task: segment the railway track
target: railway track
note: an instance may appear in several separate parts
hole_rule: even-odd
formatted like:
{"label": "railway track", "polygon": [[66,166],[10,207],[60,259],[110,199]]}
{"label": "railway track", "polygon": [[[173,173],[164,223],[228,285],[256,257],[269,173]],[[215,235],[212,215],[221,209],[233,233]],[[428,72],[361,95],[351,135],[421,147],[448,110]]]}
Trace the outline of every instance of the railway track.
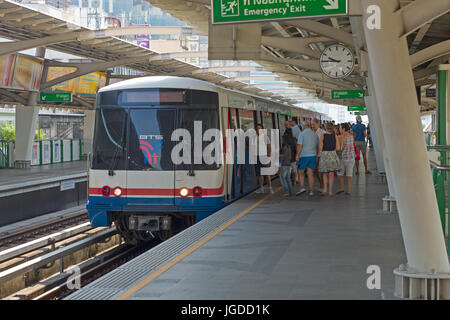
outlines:
{"label": "railway track", "polygon": [[86,209],[82,209],[57,217],[38,223],[23,227],[18,228],[14,230],[0,234],[0,251],[25,243],[44,236],[51,233],[66,229],[72,226],[76,226],[84,222],[88,222],[89,221]]}

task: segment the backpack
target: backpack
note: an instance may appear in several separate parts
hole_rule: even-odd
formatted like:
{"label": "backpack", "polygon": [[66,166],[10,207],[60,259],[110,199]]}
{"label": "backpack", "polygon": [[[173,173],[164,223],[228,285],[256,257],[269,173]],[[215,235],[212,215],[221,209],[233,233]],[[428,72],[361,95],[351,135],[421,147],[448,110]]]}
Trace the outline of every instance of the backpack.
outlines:
{"label": "backpack", "polygon": [[287,139],[287,141],[288,145],[291,147],[291,162],[296,162],[297,143],[297,138],[296,140],[293,136],[289,136]]}

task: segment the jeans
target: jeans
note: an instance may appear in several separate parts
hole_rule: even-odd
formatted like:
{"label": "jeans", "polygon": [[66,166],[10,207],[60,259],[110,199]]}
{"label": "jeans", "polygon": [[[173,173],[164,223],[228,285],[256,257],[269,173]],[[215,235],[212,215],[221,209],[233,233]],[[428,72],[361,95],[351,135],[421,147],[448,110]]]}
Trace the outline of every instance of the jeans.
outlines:
{"label": "jeans", "polygon": [[292,194],[292,183],[290,178],[291,166],[282,166],[281,169],[280,177],[281,183],[284,189],[285,194],[293,195]]}

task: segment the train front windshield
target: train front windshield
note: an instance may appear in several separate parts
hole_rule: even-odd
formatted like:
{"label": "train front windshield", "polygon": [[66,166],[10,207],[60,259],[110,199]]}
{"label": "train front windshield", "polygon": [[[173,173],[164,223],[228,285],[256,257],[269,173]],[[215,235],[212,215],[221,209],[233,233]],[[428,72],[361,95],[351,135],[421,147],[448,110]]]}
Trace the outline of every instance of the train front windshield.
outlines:
{"label": "train front windshield", "polygon": [[[175,167],[171,159],[172,148],[179,142],[170,141],[174,130],[180,128],[188,130],[191,135],[192,150],[194,141],[194,121],[202,121],[202,133],[211,128],[219,129],[218,100],[218,93],[193,90],[167,89],[138,89],[100,93],[97,113],[94,139],[92,169],[105,170],[138,170],[143,171],[166,170],[216,170],[218,165],[197,164],[182,164]],[[191,152],[192,162],[195,155]],[[204,146],[211,142],[203,142]]]}

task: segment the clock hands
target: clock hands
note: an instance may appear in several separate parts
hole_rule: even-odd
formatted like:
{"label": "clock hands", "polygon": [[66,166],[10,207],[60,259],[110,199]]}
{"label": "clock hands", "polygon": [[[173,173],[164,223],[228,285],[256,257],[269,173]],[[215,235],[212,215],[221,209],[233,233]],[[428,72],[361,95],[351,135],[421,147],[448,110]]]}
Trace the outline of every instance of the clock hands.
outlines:
{"label": "clock hands", "polygon": [[329,60],[322,60],[322,62],[333,62],[340,63],[341,61],[342,60],[337,60],[333,58],[329,57]]}

